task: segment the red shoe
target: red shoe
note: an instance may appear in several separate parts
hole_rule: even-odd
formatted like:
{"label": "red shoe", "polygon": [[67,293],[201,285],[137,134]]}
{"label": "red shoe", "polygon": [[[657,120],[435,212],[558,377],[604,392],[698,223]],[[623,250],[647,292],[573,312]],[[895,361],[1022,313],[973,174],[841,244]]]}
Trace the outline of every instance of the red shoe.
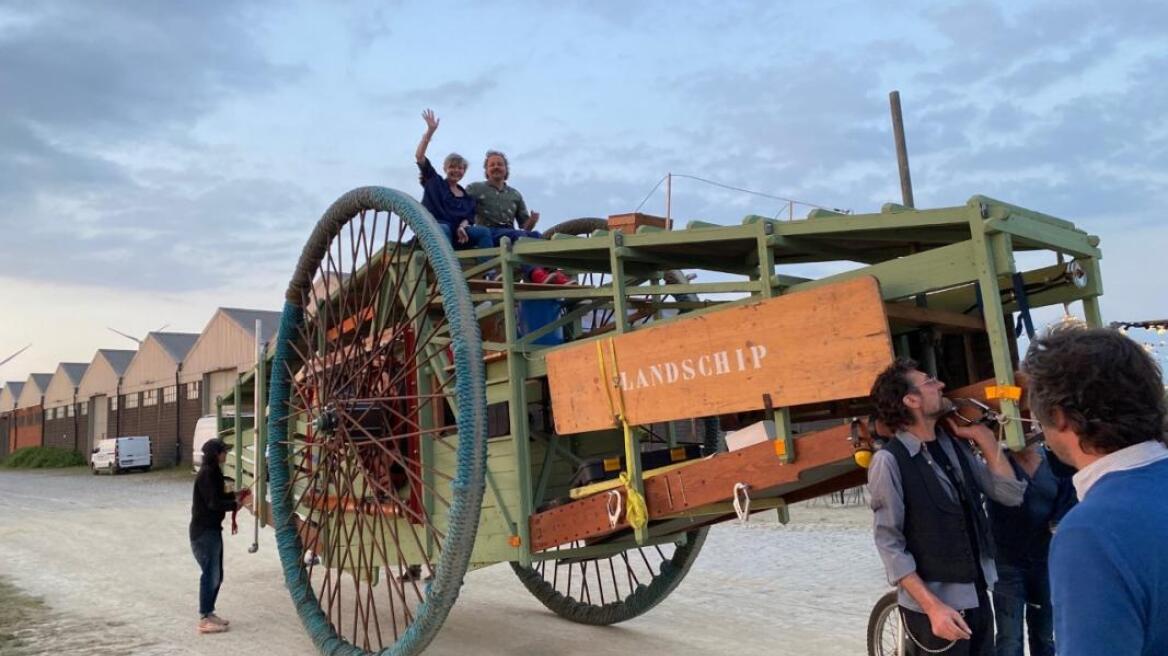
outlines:
{"label": "red shoe", "polygon": [[571,279],[562,272],[557,270],[548,275],[545,281],[546,284],[561,285],[565,285],[570,283]]}
{"label": "red shoe", "polygon": [[533,267],[530,271],[528,277],[531,283],[543,284],[548,280],[549,274],[547,270],[541,267]]}

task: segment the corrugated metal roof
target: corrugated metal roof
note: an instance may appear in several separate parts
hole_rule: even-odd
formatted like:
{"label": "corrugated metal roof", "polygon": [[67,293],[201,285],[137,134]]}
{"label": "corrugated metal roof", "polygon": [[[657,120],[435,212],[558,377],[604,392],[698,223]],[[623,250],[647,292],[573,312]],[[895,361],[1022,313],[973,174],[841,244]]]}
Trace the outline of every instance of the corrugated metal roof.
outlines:
{"label": "corrugated metal roof", "polygon": [[182,362],[199,337],[197,333],[171,333],[153,332],[148,334],[147,339],[153,337],[158,344],[163,348],[172,359],[176,363]]}
{"label": "corrugated metal roof", "polygon": [[136,353],[136,350],[125,350],[99,349],[98,354],[103,357],[118,376],[123,375],[126,369]]}
{"label": "corrugated metal roof", "polygon": [[254,325],[256,320],[262,321],[262,330],[261,341],[270,342],[276,335],[282,315],[280,312],[235,308],[220,308],[220,310],[246,331],[254,338]]}
{"label": "corrugated metal roof", "polygon": [[64,373],[75,388],[78,385],[90,363],[60,363],[59,367]]}

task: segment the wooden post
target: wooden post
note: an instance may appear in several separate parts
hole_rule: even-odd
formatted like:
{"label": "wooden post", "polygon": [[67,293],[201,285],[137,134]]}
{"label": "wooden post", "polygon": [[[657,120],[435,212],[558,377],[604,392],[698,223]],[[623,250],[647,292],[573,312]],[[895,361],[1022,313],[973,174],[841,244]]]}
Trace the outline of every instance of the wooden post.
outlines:
{"label": "wooden post", "polygon": [[519,518],[518,525],[512,528],[520,541],[517,561],[525,567],[530,566],[532,547],[529,518],[532,514],[534,490],[532,484],[526,385],[527,371],[525,347],[518,345],[517,307],[514,288],[516,259],[509,238],[501,239],[501,279],[503,290],[505,337],[507,345],[507,368],[510,397],[508,405],[509,429],[514,447],[517,482],[519,490],[517,514]]}
{"label": "wooden post", "polygon": [[671,209],[671,180],[672,176],[671,173],[667,173],[666,180],[666,205],[665,209],[667,229],[672,230]]}
{"label": "wooden post", "polygon": [[895,90],[889,94],[892,123],[902,195],[902,204],[909,208],[914,208],[914,203],[910,171],[907,152],[899,92]]}

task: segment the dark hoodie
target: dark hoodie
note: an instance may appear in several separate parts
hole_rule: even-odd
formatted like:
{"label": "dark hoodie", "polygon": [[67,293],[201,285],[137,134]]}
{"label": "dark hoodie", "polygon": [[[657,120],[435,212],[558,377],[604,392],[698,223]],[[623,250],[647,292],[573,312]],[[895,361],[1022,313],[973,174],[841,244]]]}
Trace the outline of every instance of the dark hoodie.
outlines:
{"label": "dark hoodie", "polygon": [[202,533],[209,530],[221,531],[223,520],[227,512],[233,511],[238,508],[234,492],[227,492],[223,474],[216,457],[204,457],[203,462],[197,474],[193,492],[191,519],[189,529],[190,539],[193,540]]}

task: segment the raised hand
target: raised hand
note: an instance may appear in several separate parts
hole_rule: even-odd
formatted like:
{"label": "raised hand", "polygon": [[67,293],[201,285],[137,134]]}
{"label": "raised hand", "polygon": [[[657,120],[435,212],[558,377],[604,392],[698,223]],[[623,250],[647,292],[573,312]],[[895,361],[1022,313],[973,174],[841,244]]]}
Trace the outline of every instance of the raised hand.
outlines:
{"label": "raised hand", "polygon": [[437,130],[440,122],[433,110],[428,108],[421,114],[427,126],[427,132],[431,134]]}

